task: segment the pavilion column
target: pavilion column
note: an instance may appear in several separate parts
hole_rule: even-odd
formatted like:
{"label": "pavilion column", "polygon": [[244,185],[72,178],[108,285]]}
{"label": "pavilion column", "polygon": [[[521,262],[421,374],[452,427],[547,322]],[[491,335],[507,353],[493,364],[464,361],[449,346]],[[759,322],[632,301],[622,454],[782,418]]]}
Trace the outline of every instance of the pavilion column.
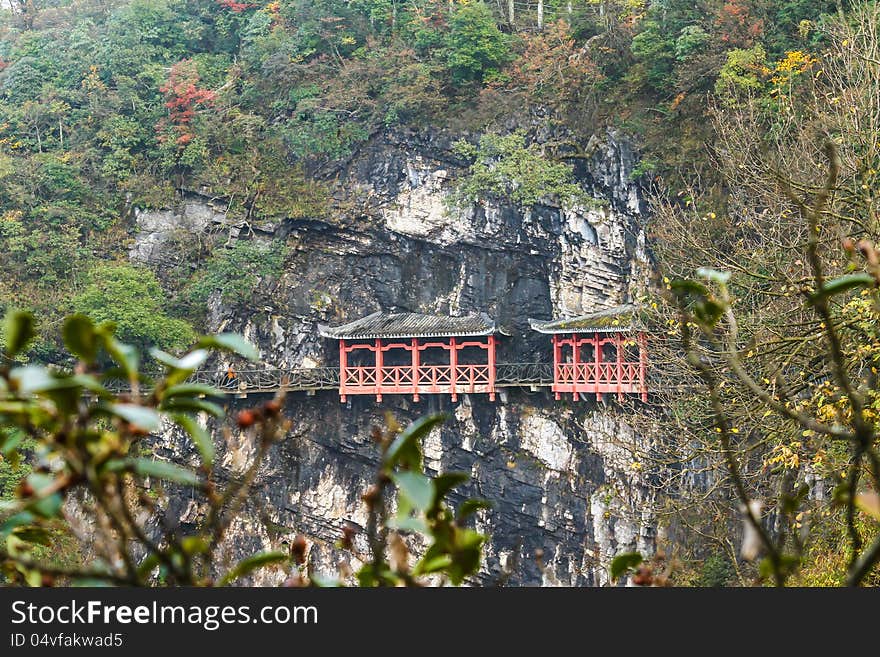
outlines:
{"label": "pavilion column", "polygon": [[603,380],[601,371],[602,367],[602,347],[601,336],[598,332],[593,334],[594,348],[594,376],[595,388],[598,402],[603,400],[603,394],[600,389],[600,385]]}
{"label": "pavilion column", "polygon": [[647,338],[644,332],[638,333],[639,353],[639,361],[640,365],[639,372],[639,379],[642,402],[648,402],[647,373],[648,361]]}
{"label": "pavilion column", "polygon": [[488,377],[489,381],[488,386],[489,397],[490,401],[495,401],[496,389],[495,390],[496,372],[496,344],[494,335],[489,335],[487,339],[488,373]]}
{"label": "pavilion column", "polygon": [[458,357],[455,337],[449,337],[450,355],[450,384],[452,401],[457,401],[457,373]]}
{"label": "pavilion column", "polygon": [[419,381],[420,377],[419,366],[419,357],[418,338],[412,338],[412,373],[413,395],[413,400],[417,402],[419,401]]}
{"label": "pavilion column", "polygon": [[346,399],[347,362],[347,353],[345,340],[339,340],[339,356],[340,360],[339,383],[340,401],[345,403]]}
{"label": "pavilion column", "polygon": [[614,337],[614,341],[616,353],[616,362],[617,398],[619,402],[623,400],[622,386],[623,370],[623,358],[622,347],[623,343],[620,332],[615,332]]}
{"label": "pavilion column", "polygon": [[561,394],[559,390],[559,387],[562,382],[562,366],[561,345],[557,334],[552,334],[553,354],[553,388],[555,399],[557,400],[561,399]]}
{"label": "pavilion column", "polygon": [[376,401],[381,402],[382,400],[382,387],[384,378],[383,371],[383,362],[382,343],[381,339],[376,339],[375,346],[375,370],[376,392]]}
{"label": "pavilion column", "polygon": [[577,338],[577,334],[573,332],[572,337],[572,353],[573,351],[572,363],[573,401],[579,401],[578,386],[579,381],[578,374],[579,348]]}

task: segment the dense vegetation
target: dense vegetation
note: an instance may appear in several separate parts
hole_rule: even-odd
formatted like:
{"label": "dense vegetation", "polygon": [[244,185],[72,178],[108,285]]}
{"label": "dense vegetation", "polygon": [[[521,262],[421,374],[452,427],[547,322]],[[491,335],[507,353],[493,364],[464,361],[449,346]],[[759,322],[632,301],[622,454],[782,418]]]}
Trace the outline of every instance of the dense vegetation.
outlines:
{"label": "dense vegetation", "polygon": [[[652,232],[666,293],[655,318],[674,340],[656,369],[676,385],[705,386],[710,395],[666,398],[657,416],[674,445],[661,464],[686,464],[661,485],[682,492],[674,516],[703,539],[685,550],[694,565],[678,580],[710,584],[751,581],[753,576],[813,583],[840,582],[873,547],[880,466],[876,451],[878,318],[876,266],[878,135],[879,42],[874,4],[804,0],[556,0],[533,4],[473,1],[299,0],[240,2],[231,0],[33,0],[0,15],[0,195],[0,305],[32,309],[42,322],[29,356],[43,360],[66,360],[57,330],[64,314],[76,310],[119,322],[119,337],[143,347],[154,343],[172,351],[189,343],[211,297],[247,300],[263,281],[281,274],[286,251],[252,242],[210,242],[192,249],[193,263],[158,281],[151,272],[125,265],[135,207],[168,207],[180,189],[201,188],[228,200],[235,219],[326,217],[333,213],[329,173],[375,134],[396,126],[433,124],[481,136],[457,142],[457,154],[473,162],[458,191],[462,203],[489,192],[528,206],[545,196],[577,200],[570,164],[593,132],[608,124],[636,136],[644,152],[637,172],[656,183]],[[769,508],[773,531],[760,546],[769,556],[763,566],[743,563],[733,537],[748,499]],[[538,146],[529,140],[531,110],[539,106],[555,134],[572,137]],[[812,504],[802,484],[819,478],[835,483],[834,506]],[[711,492],[683,490],[695,471],[713,477]],[[707,280],[687,280],[699,266],[708,266]],[[856,273],[831,292],[825,284]]]}
{"label": "dense vegetation", "polygon": [[[293,217],[326,214],[328,194],[314,174],[353,151],[379,129],[402,124],[429,123],[482,130],[537,103],[554,109],[554,121],[577,128],[612,123],[640,134],[647,150],[643,170],[704,169],[705,98],[720,79],[748,84],[755,69],[786,60],[786,52],[815,47],[823,14],[834,9],[831,3],[811,0],[794,3],[753,0],[682,2],[546,2],[540,32],[534,6],[516,8],[480,2],[296,0],[239,3],[223,0],[34,0],[0,13],[0,255],[6,276],[0,286],[2,304],[35,309],[43,320],[43,338],[35,347],[43,357],[55,358],[60,345],[49,336],[64,313],[73,310],[95,267],[121,258],[131,234],[131,208],[169,206],[177,188],[200,185],[229,200],[234,217]],[[169,307],[197,325],[204,310],[206,277],[188,283],[185,270],[168,293]],[[555,163],[543,178],[565,192],[564,164]],[[236,256],[214,255],[218,266]]]}

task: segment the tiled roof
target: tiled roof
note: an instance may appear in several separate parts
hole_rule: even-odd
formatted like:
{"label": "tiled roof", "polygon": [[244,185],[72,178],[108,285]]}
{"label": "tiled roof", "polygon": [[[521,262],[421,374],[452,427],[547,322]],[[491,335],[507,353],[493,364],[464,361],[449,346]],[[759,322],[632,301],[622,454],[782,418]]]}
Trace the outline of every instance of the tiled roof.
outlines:
{"label": "tiled roof", "polygon": [[635,330],[638,317],[638,311],[635,305],[625,304],[576,317],[549,321],[529,319],[530,326],[538,332],[552,334],[578,332],[621,332]]}
{"label": "tiled roof", "polygon": [[460,317],[439,316],[414,313],[384,313],[380,311],[341,326],[334,327],[318,324],[319,334],[326,338],[343,339],[404,338],[421,337],[483,336],[497,332],[494,320],[484,313]]}

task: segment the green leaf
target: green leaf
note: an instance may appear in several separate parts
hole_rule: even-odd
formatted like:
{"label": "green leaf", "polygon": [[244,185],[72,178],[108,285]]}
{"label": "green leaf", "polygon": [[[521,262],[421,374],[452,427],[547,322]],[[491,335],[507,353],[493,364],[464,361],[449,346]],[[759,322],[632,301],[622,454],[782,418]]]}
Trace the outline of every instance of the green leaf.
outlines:
{"label": "green leaf", "polygon": [[0,452],[5,458],[9,458],[10,454],[21,444],[25,437],[25,433],[20,428],[13,428],[5,435],[0,434]]}
{"label": "green leaf", "polygon": [[4,538],[19,526],[32,524],[36,517],[34,514],[26,510],[18,513],[8,518],[0,524],[0,538]]}
{"label": "green leaf", "polygon": [[421,451],[418,440],[429,434],[432,429],[445,421],[446,415],[441,413],[429,415],[421,418],[412,423],[399,435],[394,440],[386,452],[383,459],[383,467],[392,468],[396,465],[406,468],[416,470],[421,470]]}
{"label": "green leaf", "polygon": [[153,348],[149,352],[156,360],[173,370],[187,370],[191,372],[199,368],[207,359],[209,352],[204,349],[197,349],[186,354],[178,359],[157,348]]}
{"label": "green leaf", "polygon": [[154,409],[134,404],[107,404],[105,407],[108,412],[121,418],[138,428],[145,431],[157,431],[161,425],[159,414]]}
{"label": "green leaf", "polygon": [[670,282],[670,289],[679,296],[705,296],[709,294],[709,290],[702,284],[691,280],[683,279],[677,279]]}
{"label": "green leaf", "polygon": [[173,421],[181,427],[192,439],[201,456],[204,465],[209,468],[213,465],[214,453],[215,455],[214,445],[210,434],[196,419],[191,416],[183,414],[172,414]]}
{"label": "green leaf", "polygon": [[114,360],[124,371],[127,378],[133,378],[137,377],[139,364],[139,359],[138,352],[133,346],[120,342],[111,336],[108,336],[106,340],[106,348],[108,352]]}
{"label": "green leaf", "polygon": [[190,555],[207,553],[210,549],[209,543],[203,538],[199,536],[187,536],[181,540],[181,547],[185,553]]}
{"label": "green leaf", "polygon": [[241,561],[217,582],[221,586],[227,585],[233,581],[252,572],[257,569],[273,563],[280,563],[288,561],[289,557],[286,552],[276,551],[268,551],[253,555]]}
{"label": "green leaf", "polygon": [[82,360],[88,363],[94,363],[99,350],[100,343],[96,334],[94,325],[89,318],[81,314],[75,314],[66,318],[62,330],[63,340],[68,349]]}
{"label": "green leaf", "polygon": [[440,554],[442,555],[433,556],[429,558],[424,558],[417,563],[413,571],[414,576],[425,575],[446,570],[453,562],[452,557],[448,554]]}
{"label": "green leaf", "polygon": [[446,495],[453,489],[460,484],[464,483],[470,479],[469,473],[463,472],[447,472],[438,475],[434,478],[435,498],[434,502],[435,504],[443,500]]}
{"label": "green leaf", "polygon": [[391,473],[390,476],[397,486],[401,495],[406,497],[414,508],[420,511],[424,511],[431,507],[434,497],[434,489],[431,479],[420,473],[409,471]]}
{"label": "green leaf", "polygon": [[12,532],[14,536],[23,541],[44,546],[51,546],[51,537],[49,533],[46,529],[33,525],[16,527]]}
{"label": "green leaf", "polygon": [[635,568],[644,561],[643,556],[637,552],[623,553],[616,556],[612,561],[610,567],[610,575],[612,580],[617,580],[624,574],[630,570]]}
{"label": "green leaf", "polygon": [[60,511],[63,501],[61,494],[57,492],[47,494],[47,490],[54,486],[56,481],[53,476],[43,473],[30,473],[26,478],[26,482],[34,490],[33,497],[28,499],[28,503],[26,509],[44,518],[52,518],[57,516]]}
{"label": "green leaf", "polygon": [[732,275],[728,272],[723,272],[708,268],[699,268],[696,272],[697,275],[701,277],[721,285],[726,284]]}
{"label": "green leaf", "polygon": [[27,506],[27,509],[44,518],[55,518],[59,513],[64,502],[60,493],[52,493],[52,494],[41,498]]}
{"label": "green leaf", "polygon": [[819,290],[813,293],[810,297],[812,303],[822,298],[839,294],[855,288],[869,287],[874,287],[875,283],[875,279],[870,275],[866,273],[853,274],[845,275],[824,283],[823,287]]}
{"label": "green leaf", "polygon": [[225,413],[224,409],[216,404],[207,401],[203,399],[198,399],[183,397],[176,397],[166,401],[163,401],[160,407],[162,411],[177,412],[205,412],[215,417],[222,417]]}
{"label": "green leaf", "polygon": [[8,378],[16,383],[19,392],[23,394],[39,393],[59,389],[80,387],[80,383],[73,377],[67,376],[57,376],[44,367],[33,365],[12,369]]}
{"label": "green leaf", "polygon": [[489,501],[481,499],[467,499],[459,506],[457,518],[460,522],[473,514],[480,509],[491,509],[493,505]]}
{"label": "green leaf", "polygon": [[254,361],[259,360],[259,352],[251,343],[244,339],[241,335],[233,333],[221,333],[223,334],[211,335],[202,337],[198,342],[198,346],[208,348],[212,348],[235,353],[249,360]]}
{"label": "green leaf", "polygon": [[12,310],[6,313],[5,322],[6,355],[12,358],[19,354],[36,335],[34,318],[32,314],[28,312],[16,310]]}
{"label": "green leaf", "polygon": [[202,485],[197,474],[188,469],[173,463],[145,458],[135,458],[133,461],[133,468],[136,473],[145,476],[151,476],[187,485],[196,486]]}
{"label": "green leaf", "polygon": [[389,527],[403,531],[415,532],[425,535],[429,534],[430,530],[425,520],[419,517],[409,516],[407,511],[406,513],[390,518],[388,522]]}
{"label": "green leaf", "polygon": [[202,483],[197,474],[188,469],[173,463],[145,458],[129,458],[127,459],[113,459],[106,462],[103,466],[102,471],[118,472],[123,471],[131,471],[142,476],[154,477],[187,485],[200,487]]}

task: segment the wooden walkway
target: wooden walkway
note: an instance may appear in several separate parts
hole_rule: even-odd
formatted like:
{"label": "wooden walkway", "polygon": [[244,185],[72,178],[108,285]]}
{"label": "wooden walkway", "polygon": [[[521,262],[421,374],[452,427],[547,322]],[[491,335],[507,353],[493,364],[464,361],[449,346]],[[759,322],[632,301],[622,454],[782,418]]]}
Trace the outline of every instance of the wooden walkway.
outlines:
{"label": "wooden walkway", "polygon": [[[238,370],[231,374],[224,371],[197,371],[189,380],[193,382],[211,385],[227,394],[236,395],[244,395],[262,393],[274,393],[280,390],[314,392],[320,390],[339,390],[339,367],[317,367],[315,368],[281,368]],[[522,387],[526,388],[549,387],[553,384],[553,366],[549,363],[499,363],[497,366],[495,387]]]}

